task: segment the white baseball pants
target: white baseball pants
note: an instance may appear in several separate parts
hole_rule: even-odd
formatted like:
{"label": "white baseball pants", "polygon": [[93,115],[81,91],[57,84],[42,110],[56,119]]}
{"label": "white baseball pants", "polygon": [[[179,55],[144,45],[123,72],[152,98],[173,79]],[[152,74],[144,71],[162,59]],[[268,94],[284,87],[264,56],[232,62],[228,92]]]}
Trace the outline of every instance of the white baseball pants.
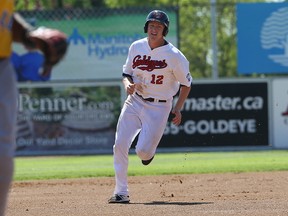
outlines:
{"label": "white baseball pants", "polygon": [[115,176],[116,184],[114,192],[115,194],[128,195],[128,179],[127,175],[128,165],[128,158],[129,150],[133,141],[139,132],[138,140],[136,147],[136,152],[141,160],[148,160],[152,158],[164,132],[170,112],[172,108],[172,99],[165,102],[151,102],[145,101],[138,96],[134,94],[128,96],[123,106],[118,122],[116,131],[115,142],[113,147]]}

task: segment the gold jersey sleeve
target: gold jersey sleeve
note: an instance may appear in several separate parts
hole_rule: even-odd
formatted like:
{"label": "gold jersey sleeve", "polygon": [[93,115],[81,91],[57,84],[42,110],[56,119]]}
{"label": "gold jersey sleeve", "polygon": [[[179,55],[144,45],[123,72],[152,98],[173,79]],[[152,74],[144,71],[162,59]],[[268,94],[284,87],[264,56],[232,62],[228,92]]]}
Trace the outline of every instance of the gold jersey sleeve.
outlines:
{"label": "gold jersey sleeve", "polygon": [[3,58],[8,57],[11,55],[12,43],[12,34],[11,30],[12,26],[12,17],[14,9],[14,0],[0,0],[0,58]]}

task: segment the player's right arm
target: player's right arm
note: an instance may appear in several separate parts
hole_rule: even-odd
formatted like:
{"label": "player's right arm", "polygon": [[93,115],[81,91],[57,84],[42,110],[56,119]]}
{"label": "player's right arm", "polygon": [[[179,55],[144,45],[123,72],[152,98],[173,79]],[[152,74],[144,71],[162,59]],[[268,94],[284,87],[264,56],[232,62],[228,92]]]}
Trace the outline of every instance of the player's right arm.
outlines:
{"label": "player's right arm", "polygon": [[123,73],[123,78],[122,83],[123,81],[124,88],[127,94],[130,95],[134,93],[135,89],[135,85],[133,81],[132,76],[127,74]]}
{"label": "player's right arm", "polygon": [[122,81],[127,94],[133,94],[135,91],[136,89],[141,95],[143,91],[143,87],[141,83],[134,83],[134,82],[131,76],[126,74],[127,75],[123,74],[123,81]]}
{"label": "player's right arm", "polygon": [[141,83],[138,83],[134,82],[132,75],[133,73],[132,69],[133,67],[133,61],[135,54],[135,42],[130,45],[128,55],[125,63],[123,66],[123,74],[122,72],[123,81],[122,81],[127,94],[129,95],[133,94],[137,89],[137,92],[141,93],[143,90]]}

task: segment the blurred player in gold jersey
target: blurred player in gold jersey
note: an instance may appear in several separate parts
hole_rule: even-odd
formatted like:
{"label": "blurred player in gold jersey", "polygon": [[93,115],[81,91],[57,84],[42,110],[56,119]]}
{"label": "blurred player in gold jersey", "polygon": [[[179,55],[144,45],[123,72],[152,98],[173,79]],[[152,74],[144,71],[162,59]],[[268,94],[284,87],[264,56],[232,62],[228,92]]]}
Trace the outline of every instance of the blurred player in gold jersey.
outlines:
{"label": "blurred player in gold jersey", "polygon": [[17,107],[16,103],[17,99],[17,92],[15,74],[14,70],[10,63],[9,58],[11,54],[11,47],[13,39],[12,36],[12,31],[14,0],[1,0],[0,3],[0,68],[0,216],[4,216],[5,212],[5,208],[7,201],[9,188],[13,177],[13,168],[14,166],[13,161],[15,142],[16,138],[15,137],[16,125]]}
{"label": "blurred player in gold jersey", "polygon": [[5,216],[5,209],[7,204],[9,188],[13,178],[14,164],[14,156],[16,137],[17,102],[18,91],[16,84],[16,77],[15,72],[11,64],[10,58],[12,51],[12,41],[25,44],[31,42],[27,37],[27,33],[30,27],[28,23],[18,14],[14,13],[14,0],[1,0],[0,3],[0,216]]}

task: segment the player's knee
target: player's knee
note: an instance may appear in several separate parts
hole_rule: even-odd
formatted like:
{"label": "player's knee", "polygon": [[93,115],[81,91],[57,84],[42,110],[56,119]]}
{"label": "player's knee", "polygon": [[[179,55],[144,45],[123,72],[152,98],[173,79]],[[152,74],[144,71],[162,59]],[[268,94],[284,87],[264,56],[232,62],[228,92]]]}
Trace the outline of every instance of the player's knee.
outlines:
{"label": "player's knee", "polygon": [[147,160],[151,159],[152,156],[153,158],[153,154],[149,149],[145,148],[141,148],[140,146],[140,148],[136,146],[136,150],[135,148],[136,153],[139,157],[139,158],[143,160]]}

